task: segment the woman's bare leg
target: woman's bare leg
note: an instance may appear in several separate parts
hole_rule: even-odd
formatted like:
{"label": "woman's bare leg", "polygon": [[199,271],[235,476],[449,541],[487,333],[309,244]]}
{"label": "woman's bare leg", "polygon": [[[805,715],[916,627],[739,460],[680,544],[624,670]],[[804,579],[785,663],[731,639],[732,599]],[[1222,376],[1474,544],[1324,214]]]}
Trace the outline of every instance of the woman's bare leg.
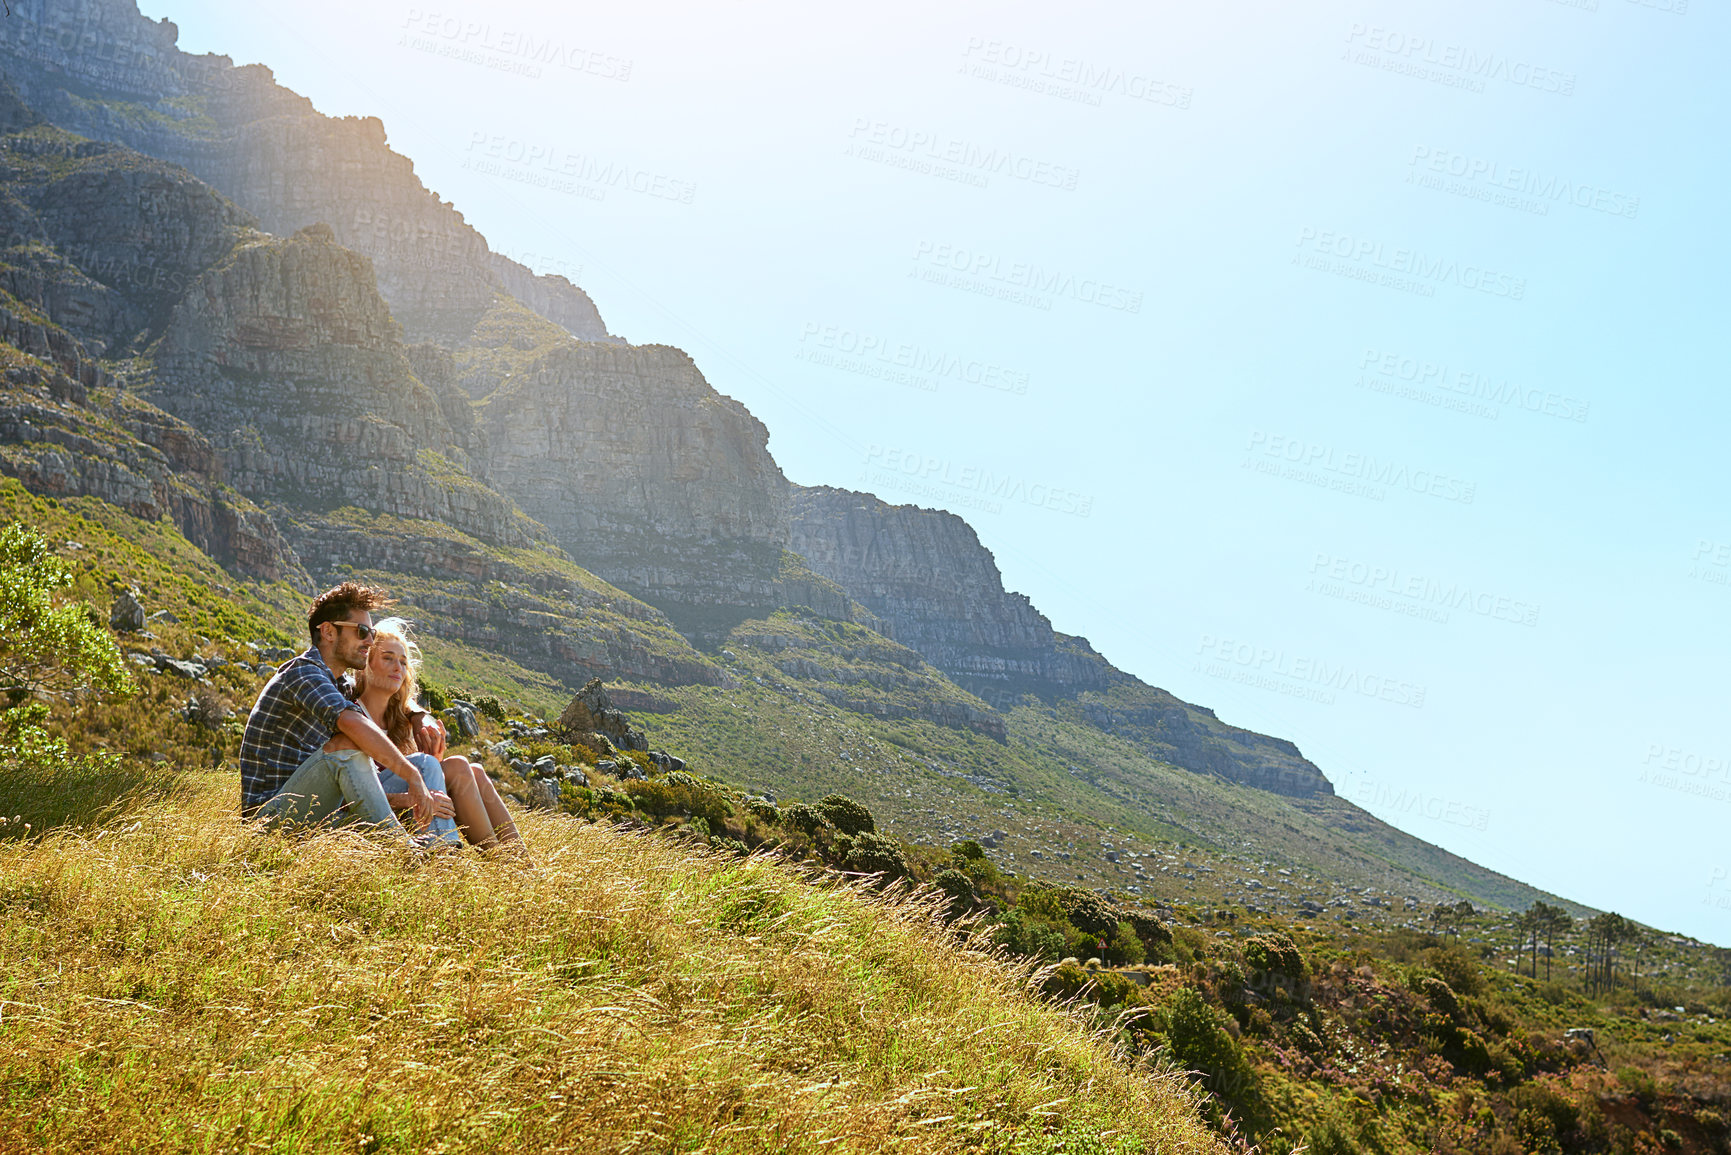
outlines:
{"label": "woman's bare leg", "polygon": [[492,829],[498,838],[501,845],[514,845],[520,849],[527,849],[511,815],[491,778],[486,774],[484,769],[478,765],[473,767],[473,774],[490,819]]}
{"label": "woman's bare leg", "polygon": [[459,756],[449,756],[440,761],[445,774],[446,787],[456,810],[456,818],[466,840],[472,845],[487,848],[497,845],[489,809],[476,782],[477,776],[485,778],[484,772],[478,775],[468,760]]}

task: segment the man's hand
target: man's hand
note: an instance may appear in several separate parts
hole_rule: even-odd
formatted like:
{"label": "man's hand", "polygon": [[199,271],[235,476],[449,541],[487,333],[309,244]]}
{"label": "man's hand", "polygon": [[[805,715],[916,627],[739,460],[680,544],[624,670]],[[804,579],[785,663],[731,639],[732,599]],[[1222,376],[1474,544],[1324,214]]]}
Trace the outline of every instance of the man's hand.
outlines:
{"label": "man's hand", "polygon": [[448,794],[442,791],[432,791],[430,796],[434,804],[436,818],[455,818],[455,813],[454,803]]}
{"label": "man's hand", "polygon": [[447,742],[446,731],[441,723],[429,713],[417,715],[413,729],[413,733],[418,750],[439,759],[444,758]]}
{"label": "man's hand", "polygon": [[436,812],[438,808],[437,796],[430,792],[417,774],[413,779],[407,781],[409,797],[417,827],[424,830],[434,818],[439,816]]}

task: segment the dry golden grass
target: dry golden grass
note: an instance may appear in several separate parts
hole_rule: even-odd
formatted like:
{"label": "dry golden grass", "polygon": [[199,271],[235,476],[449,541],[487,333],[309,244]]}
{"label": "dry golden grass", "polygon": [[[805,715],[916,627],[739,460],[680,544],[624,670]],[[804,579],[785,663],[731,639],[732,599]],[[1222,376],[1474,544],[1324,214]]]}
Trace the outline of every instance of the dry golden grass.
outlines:
{"label": "dry golden grass", "polygon": [[1135,1070],[1081,1023],[1029,994],[1026,972],[947,937],[920,902],[885,903],[844,888],[812,886],[772,860],[719,858],[658,837],[623,833],[549,814],[522,817],[536,866],[466,854],[425,862],[353,835],[294,840],[254,833],[232,816],[233,776],[213,775],[106,828],[0,843],[0,1151],[712,1151],[1219,1151],[1178,1080]]}

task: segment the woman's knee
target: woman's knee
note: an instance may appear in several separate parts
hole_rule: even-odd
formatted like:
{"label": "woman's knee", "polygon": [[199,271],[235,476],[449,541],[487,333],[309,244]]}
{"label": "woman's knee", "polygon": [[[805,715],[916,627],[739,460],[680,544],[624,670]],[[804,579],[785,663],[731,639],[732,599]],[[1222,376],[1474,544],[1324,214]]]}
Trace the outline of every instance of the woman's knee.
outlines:
{"label": "woman's knee", "polygon": [[442,768],[448,787],[448,791],[455,796],[460,792],[466,794],[479,791],[475,775],[475,769],[467,759],[460,756],[451,756],[443,760]]}

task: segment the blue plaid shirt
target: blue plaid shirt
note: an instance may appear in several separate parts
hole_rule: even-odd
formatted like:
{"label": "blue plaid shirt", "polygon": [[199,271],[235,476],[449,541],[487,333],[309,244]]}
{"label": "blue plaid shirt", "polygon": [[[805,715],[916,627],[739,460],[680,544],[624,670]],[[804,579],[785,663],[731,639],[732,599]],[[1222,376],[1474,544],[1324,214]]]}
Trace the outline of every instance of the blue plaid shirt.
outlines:
{"label": "blue plaid shirt", "polygon": [[283,664],[266,684],[248,717],[239,755],[242,779],[242,814],[249,815],[278,792],[297,768],[337,733],[339,715],[345,710],[363,710],[359,704],[349,699],[316,649],[310,649]]}

